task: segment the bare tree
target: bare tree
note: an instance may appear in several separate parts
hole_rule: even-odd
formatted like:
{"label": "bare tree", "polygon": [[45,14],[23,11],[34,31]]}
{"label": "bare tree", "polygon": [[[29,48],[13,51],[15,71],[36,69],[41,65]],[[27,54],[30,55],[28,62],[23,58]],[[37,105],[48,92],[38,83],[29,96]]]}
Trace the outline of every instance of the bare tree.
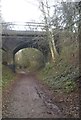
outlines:
{"label": "bare tree", "polygon": [[51,20],[50,13],[50,8],[48,2],[48,0],[45,0],[45,4],[44,1],[41,0],[39,1],[40,5],[40,9],[42,13],[44,18],[45,28],[47,35],[47,37],[48,41],[51,54],[53,62],[54,61],[55,61],[56,56],[58,56],[58,54],[56,48],[54,39],[52,25],[51,27],[50,20]]}

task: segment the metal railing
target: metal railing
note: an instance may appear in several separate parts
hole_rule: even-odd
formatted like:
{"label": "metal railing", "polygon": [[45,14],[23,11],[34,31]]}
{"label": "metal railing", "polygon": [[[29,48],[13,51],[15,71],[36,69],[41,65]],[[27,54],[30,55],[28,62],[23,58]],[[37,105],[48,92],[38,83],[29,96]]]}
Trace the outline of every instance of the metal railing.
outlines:
{"label": "metal railing", "polygon": [[2,30],[16,30],[20,31],[18,30],[23,31],[43,31],[45,27],[44,23],[30,22],[19,23],[15,22],[11,23],[13,22],[2,22]]}

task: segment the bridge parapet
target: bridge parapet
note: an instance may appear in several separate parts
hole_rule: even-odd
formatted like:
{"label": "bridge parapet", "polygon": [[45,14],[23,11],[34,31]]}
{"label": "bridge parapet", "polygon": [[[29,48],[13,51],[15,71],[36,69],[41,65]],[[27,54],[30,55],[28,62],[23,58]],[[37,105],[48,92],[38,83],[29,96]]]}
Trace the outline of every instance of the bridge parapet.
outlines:
{"label": "bridge parapet", "polygon": [[11,23],[13,22],[3,22],[2,25],[3,30],[7,29],[8,30],[16,30],[20,31],[18,30],[27,31],[45,31],[45,27],[44,23],[30,22],[19,23],[15,22]]}
{"label": "bridge parapet", "polygon": [[46,36],[46,32],[42,31],[23,31],[9,30],[3,30],[2,32],[2,36]]}

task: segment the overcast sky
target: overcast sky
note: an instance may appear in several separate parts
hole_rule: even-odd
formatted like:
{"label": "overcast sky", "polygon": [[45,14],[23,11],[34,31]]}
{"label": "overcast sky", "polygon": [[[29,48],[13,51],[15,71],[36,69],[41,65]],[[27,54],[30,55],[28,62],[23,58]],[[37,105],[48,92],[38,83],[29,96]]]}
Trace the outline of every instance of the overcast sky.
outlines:
{"label": "overcast sky", "polygon": [[[39,5],[38,0],[2,0],[1,3],[1,11],[3,20],[5,20],[7,22],[24,22],[36,20],[34,21],[40,21],[41,19],[41,13],[39,9]],[[55,0],[50,0],[50,3],[53,4]]]}
{"label": "overcast sky", "polygon": [[8,22],[9,21],[24,22],[30,21],[31,20],[35,20],[33,19],[38,20],[40,16],[40,12],[37,6],[39,4],[35,1],[37,0],[3,0],[1,1],[1,5],[2,9],[1,7],[2,18],[6,21]]}
{"label": "overcast sky", "polygon": [[[1,8],[2,18],[7,22],[14,22],[12,21],[19,22],[24,22],[36,20],[34,21],[40,21],[41,19],[41,13],[39,9],[39,5],[38,0],[1,0]],[[62,1],[60,0],[49,0],[51,5],[52,5],[57,1]],[[70,0],[70,1],[74,1],[75,0]],[[79,0],[76,0],[77,1]]]}

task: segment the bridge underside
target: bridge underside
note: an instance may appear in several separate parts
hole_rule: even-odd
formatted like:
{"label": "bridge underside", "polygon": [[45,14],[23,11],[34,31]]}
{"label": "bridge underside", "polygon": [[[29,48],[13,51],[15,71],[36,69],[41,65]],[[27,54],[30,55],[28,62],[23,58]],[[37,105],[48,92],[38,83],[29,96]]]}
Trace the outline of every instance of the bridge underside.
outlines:
{"label": "bridge underside", "polygon": [[7,55],[7,59],[8,57],[7,62],[9,64],[14,64],[14,57],[15,53],[19,51],[20,49],[27,48],[35,48],[41,51],[45,57],[47,56],[49,47],[48,48],[48,43],[46,38],[46,34],[45,32],[37,31],[30,31],[32,32],[28,31],[23,31],[25,32],[21,31],[16,31],[6,30],[8,31],[3,31],[2,34],[2,49],[6,51]]}

